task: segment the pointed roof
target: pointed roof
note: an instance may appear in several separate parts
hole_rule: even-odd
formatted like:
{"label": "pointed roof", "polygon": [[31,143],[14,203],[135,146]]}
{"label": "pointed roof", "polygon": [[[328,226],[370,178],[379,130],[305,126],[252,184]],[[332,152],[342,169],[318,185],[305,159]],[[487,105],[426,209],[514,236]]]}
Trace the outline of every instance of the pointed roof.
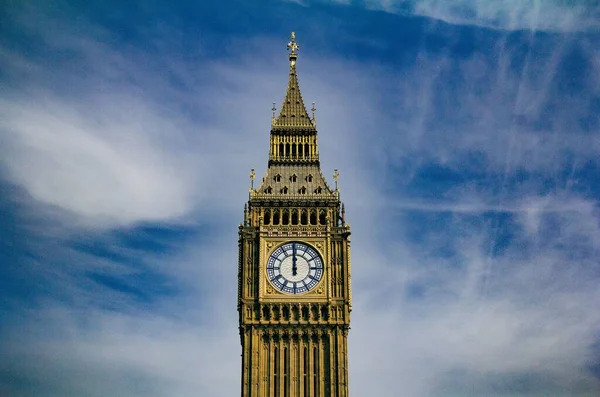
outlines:
{"label": "pointed roof", "polygon": [[286,94],[282,105],[278,115],[273,120],[273,127],[290,127],[315,128],[314,120],[310,118],[303,101],[299,86],[296,69],[297,51],[299,47],[295,40],[295,34],[293,31],[291,35],[291,40],[288,44],[290,68],[288,84]]}

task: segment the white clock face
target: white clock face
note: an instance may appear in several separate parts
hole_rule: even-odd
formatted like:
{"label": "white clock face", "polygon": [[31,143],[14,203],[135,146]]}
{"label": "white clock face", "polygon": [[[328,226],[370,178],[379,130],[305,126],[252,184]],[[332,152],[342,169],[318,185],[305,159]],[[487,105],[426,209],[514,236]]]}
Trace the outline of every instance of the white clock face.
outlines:
{"label": "white clock face", "polygon": [[291,242],[283,245],[274,250],[270,256],[267,263],[267,275],[271,284],[277,289],[285,293],[294,294],[298,294],[305,293],[313,289],[319,282],[323,275],[323,263],[321,258],[317,251],[312,247],[304,243],[296,242]]}

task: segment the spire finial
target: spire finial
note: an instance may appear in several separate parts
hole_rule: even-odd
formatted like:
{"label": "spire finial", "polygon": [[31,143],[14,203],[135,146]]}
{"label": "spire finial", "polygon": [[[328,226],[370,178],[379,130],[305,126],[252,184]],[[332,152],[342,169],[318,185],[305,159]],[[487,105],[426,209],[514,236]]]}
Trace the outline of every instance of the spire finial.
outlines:
{"label": "spire finial", "polygon": [[277,110],[275,104],[275,102],[273,102],[273,106],[271,110],[272,110],[272,124],[274,124],[275,123],[276,111]]}
{"label": "spire finial", "polygon": [[253,185],[254,181],[256,175],[254,171],[254,167],[253,169],[252,167],[250,175],[248,176],[250,176],[251,184],[250,188],[253,189]]}
{"label": "spire finial", "polygon": [[294,64],[296,59],[297,59],[297,51],[299,50],[299,46],[296,42],[295,37],[295,32],[291,32],[291,39],[287,46],[288,51],[290,51],[289,56],[289,60],[291,61],[292,65]]}
{"label": "spire finial", "polygon": [[335,183],[335,190],[338,191],[338,180],[340,175],[337,168],[333,170],[335,171],[334,172],[333,176]]}
{"label": "spire finial", "polygon": [[315,110],[316,112],[315,102],[312,102],[312,109],[311,107],[312,115],[312,121],[315,126],[316,126]]}

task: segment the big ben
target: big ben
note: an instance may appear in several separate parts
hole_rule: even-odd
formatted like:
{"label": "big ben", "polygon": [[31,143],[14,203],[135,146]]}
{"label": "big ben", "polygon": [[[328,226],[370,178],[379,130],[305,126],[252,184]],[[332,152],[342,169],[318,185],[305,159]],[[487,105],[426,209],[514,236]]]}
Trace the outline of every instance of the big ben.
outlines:
{"label": "big ben", "polygon": [[288,47],[290,67],[288,84],[283,103],[278,112],[273,108],[270,136],[268,168],[259,186],[252,184],[242,223],[239,228],[238,300],[239,326],[242,349],[241,397],[348,397],[348,356],[347,343],[351,306],[350,261],[350,228],[345,221],[345,212],[337,186],[338,172],[334,172],[335,186],[331,188],[321,172],[314,105],[310,116],[305,106],[299,88],[296,66],[299,48],[293,32]]}

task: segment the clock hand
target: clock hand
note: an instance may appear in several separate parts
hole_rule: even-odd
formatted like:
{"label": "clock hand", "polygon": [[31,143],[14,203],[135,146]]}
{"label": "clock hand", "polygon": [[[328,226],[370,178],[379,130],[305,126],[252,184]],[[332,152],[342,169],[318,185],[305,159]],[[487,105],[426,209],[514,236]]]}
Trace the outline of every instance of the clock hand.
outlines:
{"label": "clock hand", "polygon": [[293,252],[293,261],[292,272],[292,276],[296,276],[297,274],[297,265],[296,248],[296,244],[294,243],[292,244]]}

